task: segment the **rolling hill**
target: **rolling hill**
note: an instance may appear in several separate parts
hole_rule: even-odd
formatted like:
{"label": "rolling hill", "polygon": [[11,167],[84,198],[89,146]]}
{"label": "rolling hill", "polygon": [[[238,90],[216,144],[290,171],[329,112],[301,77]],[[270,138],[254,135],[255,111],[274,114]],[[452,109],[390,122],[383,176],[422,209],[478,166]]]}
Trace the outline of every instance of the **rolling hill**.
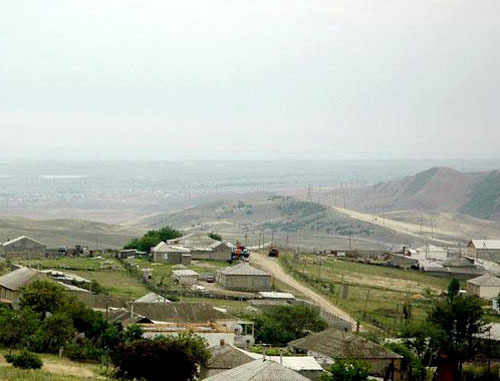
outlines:
{"label": "rolling hill", "polygon": [[426,171],[397,180],[377,184],[371,187],[360,188],[349,191],[349,209],[375,213],[382,213],[403,210],[411,210],[456,213],[466,214],[477,218],[500,221],[500,171],[473,173],[464,173],[445,167],[435,167]]}
{"label": "rolling hill", "polygon": [[55,248],[63,246],[71,247],[75,245],[83,245],[93,249],[98,248],[120,248],[132,238],[143,234],[143,230],[139,228],[130,228],[119,225],[115,225],[89,221],[64,219],[56,220],[34,220],[22,218],[0,218],[0,243],[21,235],[27,235],[44,243],[50,248]]}

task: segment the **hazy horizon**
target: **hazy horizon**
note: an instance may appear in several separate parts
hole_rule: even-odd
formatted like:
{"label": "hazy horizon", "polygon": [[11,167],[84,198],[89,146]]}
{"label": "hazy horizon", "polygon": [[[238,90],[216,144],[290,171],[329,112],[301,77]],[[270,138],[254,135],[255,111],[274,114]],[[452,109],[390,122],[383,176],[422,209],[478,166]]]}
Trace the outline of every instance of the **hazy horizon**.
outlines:
{"label": "hazy horizon", "polygon": [[348,159],[499,158],[500,112],[500,2],[493,0],[480,1],[409,0],[267,1],[238,2],[189,0],[185,2],[150,0],[141,2],[110,0],[105,2],[67,0],[49,8],[44,2],[5,0],[0,15],[0,128],[2,145],[0,159],[116,160],[295,159]]}

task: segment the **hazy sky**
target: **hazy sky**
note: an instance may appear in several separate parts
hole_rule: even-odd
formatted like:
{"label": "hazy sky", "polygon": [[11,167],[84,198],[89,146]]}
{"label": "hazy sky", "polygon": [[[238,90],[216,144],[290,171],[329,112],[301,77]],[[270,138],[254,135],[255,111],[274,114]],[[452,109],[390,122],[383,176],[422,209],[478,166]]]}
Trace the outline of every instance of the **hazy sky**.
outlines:
{"label": "hazy sky", "polygon": [[500,157],[500,1],[496,0],[209,0],[140,0],[62,0],[58,1],[0,0],[0,158],[133,159],[289,158],[345,158]]}

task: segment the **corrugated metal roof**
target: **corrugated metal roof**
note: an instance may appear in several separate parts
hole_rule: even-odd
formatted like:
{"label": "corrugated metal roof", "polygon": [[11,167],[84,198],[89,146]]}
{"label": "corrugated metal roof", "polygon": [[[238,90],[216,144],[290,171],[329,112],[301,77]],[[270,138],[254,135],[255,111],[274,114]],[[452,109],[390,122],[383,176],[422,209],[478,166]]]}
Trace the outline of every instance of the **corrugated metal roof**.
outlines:
{"label": "corrugated metal roof", "polygon": [[213,376],[204,380],[209,381],[309,381],[309,379],[296,372],[273,361],[259,359]]}
{"label": "corrugated metal roof", "polygon": [[468,280],[467,283],[469,283],[480,286],[495,287],[500,287],[500,279],[496,277],[489,274],[484,274],[484,275]]}
{"label": "corrugated metal roof", "polygon": [[90,291],[73,285],[62,283],[64,282],[56,282],[64,288],[69,291],[78,292],[91,293]]}
{"label": "corrugated metal roof", "polygon": [[5,246],[7,246],[16,242],[20,241],[24,239],[27,239],[31,241],[39,244],[40,245],[45,246],[44,244],[36,240],[29,237],[23,235],[3,243],[2,245]]}
{"label": "corrugated metal roof", "polygon": [[223,346],[219,345],[207,348],[211,355],[211,357],[208,361],[205,367],[209,369],[232,369],[239,366],[250,362],[256,359],[239,349],[229,344],[224,344]]}
{"label": "corrugated metal roof", "polygon": [[222,274],[227,275],[236,275],[257,276],[270,276],[270,274],[266,272],[251,266],[250,265],[249,263],[242,263],[232,267],[228,267],[222,270],[221,271]]}
{"label": "corrugated metal roof", "polygon": [[172,303],[134,303],[134,311],[152,320],[167,322],[192,323],[203,323],[221,321],[234,321],[238,319],[231,315],[215,310],[212,306],[202,303],[170,302]]}
{"label": "corrugated metal roof", "polygon": [[192,270],[188,269],[183,269],[179,270],[174,270],[172,271],[172,275],[175,277],[179,277],[194,276],[198,276],[200,275],[196,272]]}
{"label": "corrugated metal roof", "polygon": [[11,272],[1,277],[0,278],[0,286],[8,289],[14,291],[19,291],[22,287],[26,285],[38,276],[43,276],[43,274],[31,269],[24,267],[22,267]]}
{"label": "corrugated metal roof", "polygon": [[164,242],[161,242],[155,246],[155,247],[151,250],[155,252],[176,253],[190,253],[190,250],[184,247],[171,245]]}
{"label": "corrugated metal roof", "polygon": [[476,249],[485,249],[500,250],[500,240],[476,240],[475,239],[471,240],[471,242]]}
{"label": "corrugated metal roof", "polygon": [[[295,371],[322,371],[323,369],[313,356],[266,356],[266,359],[271,360],[286,367]],[[244,352],[254,359],[259,359],[263,360],[264,355],[260,354],[243,351]]]}
{"label": "corrugated metal roof", "polygon": [[133,302],[138,303],[166,303],[170,302],[169,300],[153,292],[150,292],[140,298],[137,299]]}
{"label": "corrugated metal roof", "polygon": [[168,240],[167,244],[171,245],[180,246],[184,248],[190,249],[192,251],[211,251],[215,248],[222,244],[222,242],[210,238],[206,232],[196,232],[185,235],[179,238]]}
{"label": "corrugated metal roof", "polygon": [[380,345],[370,341],[358,335],[331,328],[321,332],[311,334],[303,338],[293,341],[288,344],[292,348],[319,353],[334,359],[341,359],[345,358],[358,359],[396,359],[402,357]]}
{"label": "corrugated metal roof", "polygon": [[270,299],[295,299],[294,295],[290,293],[274,292],[260,292],[258,293],[259,297]]}

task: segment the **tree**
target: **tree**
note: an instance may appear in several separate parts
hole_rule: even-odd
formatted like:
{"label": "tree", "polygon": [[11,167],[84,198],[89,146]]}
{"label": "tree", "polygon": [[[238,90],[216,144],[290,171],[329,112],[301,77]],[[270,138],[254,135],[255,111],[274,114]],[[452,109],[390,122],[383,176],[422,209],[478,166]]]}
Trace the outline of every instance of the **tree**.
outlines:
{"label": "tree", "polygon": [[46,318],[43,323],[39,328],[36,334],[32,337],[30,345],[38,352],[47,352],[54,353],[58,352],[60,348],[69,343],[75,336],[77,332],[73,325],[72,319],[65,313],[60,312]]}
{"label": "tree", "polygon": [[6,307],[2,306],[0,308],[0,343],[11,348],[20,346],[25,340],[36,332],[41,323],[38,314],[29,309],[17,310],[12,310]]}
{"label": "tree", "polygon": [[319,315],[317,310],[304,306],[276,306],[267,311],[253,317],[255,324],[256,340],[265,343],[279,346],[284,345],[290,341],[306,336],[310,332],[317,332],[327,328],[327,323]]}
{"label": "tree", "polygon": [[322,375],[319,380],[322,381],[364,381],[368,380],[369,370],[369,366],[362,362],[351,360],[336,360],[334,364],[332,364],[328,370],[329,372]]}
{"label": "tree", "polygon": [[213,232],[212,232],[208,234],[208,237],[218,241],[222,241],[222,236],[220,234]]}
{"label": "tree", "polygon": [[458,280],[454,278],[450,281],[450,282],[448,286],[448,296],[451,301],[453,301],[459,293],[460,289],[460,284]]}
{"label": "tree", "polygon": [[[479,334],[485,332],[486,323],[483,319],[483,311],[480,300],[477,296],[465,296],[457,293],[455,297],[437,300],[428,314],[424,323],[407,329],[404,335],[408,338],[406,342],[418,352],[421,358],[428,353],[438,354],[440,358],[445,359],[452,366],[455,379],[460,379],[464,362],[473,358],[480,348]],[[452,279],[448,290],[457,290]]]}
{"label": "tree", "polygon": [[182,334],[176,337],[171,336],[161,337],[151,340],[138,340],[132,343],[122,343],[116,348],[117,355],[113,361],[116,368],[116,376],[120,378],[129,379],[143,379],[147,381],[164,381],[167,373],[168,379],[174,381],[188,381],[195,380],[198,376],[198,366],[205,363],[209,360],[210,355],[206,348],[207,342],[202,338],[192,334]]}
{"label": "tree", "polygon": [[39,280],[35,280],[26,287],[23,291],[20,298],[20,308],[29,308],[40,314],[41,318],[44,319],[47,312],[53,313],[61,308],[68,302],[69,298],[65,295],[64,290],[59,284],[52,282]]}
{"label": "tree", "polygon": [[406,345],[398,343],[390,343],[385,346],[392,351],[404,357],[401,362],[401,371],[405,377],[404,379],[408,379],[414,381],[426,381],[426,369],[422,363],[422,360],[409,348]]}
{"label": "tree", "polygon": [[124,247],[127,249],[136,249],[142,251],[148,251],[159,243],[166,240],[178,238],[182,236],[181,232],[169,226],[167,226],[157,230],[150,230],[140,238],[133,239]]}

